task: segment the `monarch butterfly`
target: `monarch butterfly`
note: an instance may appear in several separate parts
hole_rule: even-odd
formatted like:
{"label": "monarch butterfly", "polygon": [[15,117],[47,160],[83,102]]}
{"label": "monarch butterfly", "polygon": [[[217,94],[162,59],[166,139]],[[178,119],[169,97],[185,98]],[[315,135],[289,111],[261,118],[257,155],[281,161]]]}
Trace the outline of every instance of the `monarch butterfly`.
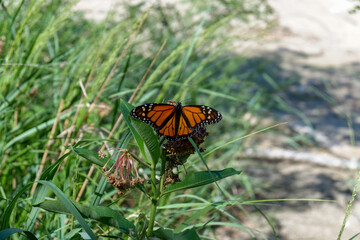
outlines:
{"label": "monarch butterfly", "polygon": [[197,129],[205,125],[217,123],[222,119],[222,114],[211,107],[200,105],[194,105],[182,106],[180,102],[169,101],[170,104],[160,104],[154,103],[142,105],[135,108],[130,112],[131,116],[144,122],[153,127],[154,129],[159,135],[164,137],[169,140],[174,140],[185,139],[196,133]]}

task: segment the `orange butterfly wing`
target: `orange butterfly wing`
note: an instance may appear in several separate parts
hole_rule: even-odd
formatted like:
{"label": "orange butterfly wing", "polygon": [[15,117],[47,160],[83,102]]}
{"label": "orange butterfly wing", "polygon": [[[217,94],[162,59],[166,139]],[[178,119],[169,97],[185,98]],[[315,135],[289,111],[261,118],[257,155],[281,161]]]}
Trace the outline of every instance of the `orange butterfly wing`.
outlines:
{"label": "orange butterfly wing", "polygon": [[176,108],[175,106],[167,104],[147,104],[136,107],[130,113],[131,116],[140,120],[148,124],[158,130],[165,124],[166,124],[168,119],[170,119],[172,115],[174,115]]}
{"label": "orange butterfly wing", "polygon": [[174,138],[176,135],[175,122],[175,118],[176,106],[167,104],[146,104],[137,107],[130,112],[131,116],[140,120],[152,126],[159,135],[162,135],[168,138]]}
{"label": "orange butterfly wing", "polygon": [[176,130],[176,115],[174,114],[166,123],[162,128],[157,131],[158,133],[159,134],[171,139],[174,138],[176,138],[177,135]]}
{"label": "orange butterfly wing", "polygon": [[179,138],[185,138],[192,135],[194,133],[194,129],[191,129],[188,125],[185,118],[184,118],[183,114],[181,114],[179,120],[179,122],[177,136],[179,136]]}
{"label": "orange butterfly wing", "polygon": [[188,127],[194,130],[200,127],[202,127],[206,125],[213,124],[218,122],[222,119],[222,115],[216,110],[210,107],[201,105],[190,105],[188,106],[184,106],[182,109],[182,113],[188,124]]}
{"label": "orange butterfly wing", "polygon": [[214,109],[206,106],[198,105],[192,105],[181,107],[181,103],[178,103],[177,107],[171,104],[146,104],[137,107],[130,112],[131,116],[140,120],[152,126],[158,134],[163,136],[168,139],[173,140],[184,139],[194,134],[198,128],[202,127],[205,125],[212,124],[220,121],[222,117],[220,113]]}

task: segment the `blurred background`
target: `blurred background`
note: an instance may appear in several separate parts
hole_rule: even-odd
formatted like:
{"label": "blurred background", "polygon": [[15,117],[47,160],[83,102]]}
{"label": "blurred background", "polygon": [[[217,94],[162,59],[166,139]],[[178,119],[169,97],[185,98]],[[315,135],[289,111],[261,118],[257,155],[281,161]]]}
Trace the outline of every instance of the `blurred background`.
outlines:
{"label": "blurred background", "polygon": [[[239,204],[206,214],[192,224],[210,222],[200,232],[203,239],[336,239],[349,239],[360,232],[360,206],[357,198],[349,204],[357,189],[360,152],[358,141],[360,134],[360,14],[358,1],[338,0],[278,0],[142,1],[92,0],[70,1],[3,1],[0,8],[0,193],[0,214],[19,189],[35,179],[41,166],[45,168],[65,153],[65,146],[81,140],[88,141],[87,148],[97,151],[120,115],[119,106],[120,99],[139,105],[148,102],[180,101],[184,104],[205,104],[222,112],[223,120],[218,124],[208,127],[210,134],[205,143],[207,151],[223,146],[205,159],[212,170],[230,167],[244,171],[241,175],[220,181],[228,199],[255,200],[255,204]],[[101,173],[97,171],[87,178],[90,163],[76,156],[71,156],[53,181],[71,199],[75,200],[85,179],[91,180],[80,200],[85,204],[89,202]],[[224,197],[214,185],[167,199],[163,204],[221,201]],[[103,197],[101,204],[113,202],[115,208],[127,215],[144,207],[131,193],[119,199],[115,190],[108,186],[107,195]],[[188,209],[165,209],[160,212],[159,225],[176,228]],[[23,195],[11,226],[21,228],[30,208],[31,192]],[[36,233],[41,237],[45,231],[53,232],[60,227],[53,220],[58,216],[45,211],[41,216],[41,224],[36,225]],[[204,169],[203,164],[194,156],[188,160],[191,169]],[[126,129],[123,122],[113,136],[112,140],[119,140]],[[257,131],[284,122],[288,123],[257,133]],[[289,199],[284,201],[260,202],[265,199]],[[250,134],[247,138],[233,141]]]}

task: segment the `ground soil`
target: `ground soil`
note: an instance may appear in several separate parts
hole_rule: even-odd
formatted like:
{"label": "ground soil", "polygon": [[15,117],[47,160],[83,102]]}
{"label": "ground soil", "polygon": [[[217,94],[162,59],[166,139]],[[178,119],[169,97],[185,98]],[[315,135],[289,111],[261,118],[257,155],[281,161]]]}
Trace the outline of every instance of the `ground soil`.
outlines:
{"label": "ground soil", "polygon": [[[322,202],[282,202],[260,207],[272,222],[280,239],[337,239],[345,215],[346,207],[351,197],[356,177],[356,171],[345,166],[331,167],[332,162],[324,162],[320,165],[315,160],[317,156],[316,152],[323,152],[346,161],[358,163],[360,156],[360,149],[356,141],[360,136],[360,47],[356,39],[360,39],[360,13],[350,15],[348,11],[353,7],[353,3],[347,1],[309,0],[300,1],[278,0],[269,0],[278,17],[278,24],[268,36],[269,42],[259,45],[258,54],[265,58],[272,59],[281,70],[278,79],[295,77],[299,80],[281,94],[287,105],[300,112],[294,114],[284,111],[275,111],[274,117],[280,121],[287,121],[290,129],[301,136],[306,135],[315,142],[315,149],[309,149],[305,146],[299,150],[314,153],[314,161],[295,161],[296,157],[252,159],[256,164],[246,165],[243,169],[245,174],[255,181],[264,184],[256,195],[257,199],[288,198],[318,199],[333,200]],[[264,218],[253,209],[241,223],[256,230],[254,233],[257,239],[276,239],[276,236]],[[341,239],[348,239],[360,232],[360,202],[356,198]],[[254,239],[247,233],[231,227],[217,229],[218,239]],[[279,141],[261,136],[259,148],[270,150],[275,147],[280,147]]]}

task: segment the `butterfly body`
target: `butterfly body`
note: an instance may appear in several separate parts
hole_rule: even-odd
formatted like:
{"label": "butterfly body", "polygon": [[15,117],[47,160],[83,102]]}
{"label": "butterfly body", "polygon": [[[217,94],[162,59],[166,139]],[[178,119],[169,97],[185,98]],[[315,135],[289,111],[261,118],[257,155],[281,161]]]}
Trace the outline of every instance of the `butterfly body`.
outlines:
{"label": "butterfly body", "polygon": [[160,104],[154,103],[141,105],[133,109],[130,113],[132,117],[140,120],[152,126],[159,135],[164,137],[169,140],[175,140],[184,139],[196,133],[199,128],[209,124],[213,124],[219,122],[222,118],[221,114],[211,107],[200,105],[194,105],[182,106],[180,102],[176,104]]}

